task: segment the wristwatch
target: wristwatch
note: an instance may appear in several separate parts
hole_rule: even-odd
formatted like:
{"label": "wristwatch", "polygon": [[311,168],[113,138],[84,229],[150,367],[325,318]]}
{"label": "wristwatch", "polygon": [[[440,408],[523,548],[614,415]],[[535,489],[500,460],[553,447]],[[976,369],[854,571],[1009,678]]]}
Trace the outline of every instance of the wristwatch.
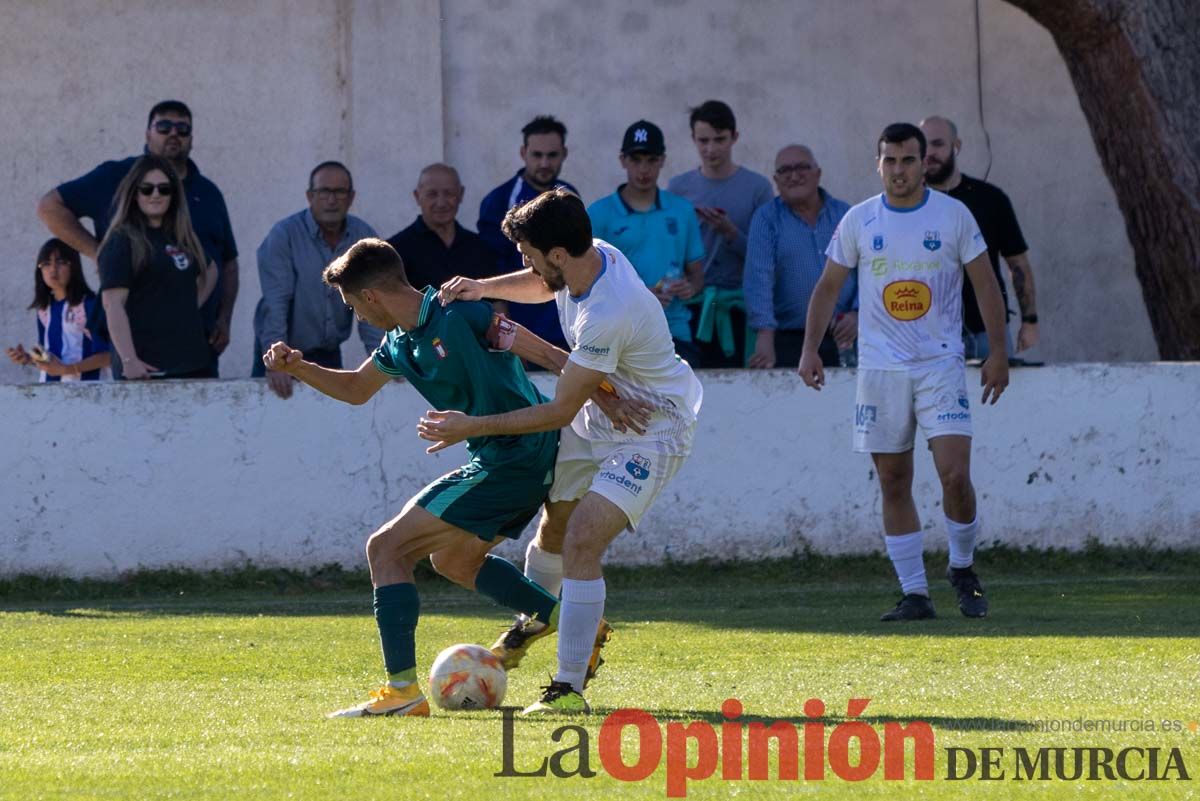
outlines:
{"label": "wristwatch", "polygon": [[1023,315],[1021,319],[1023,323],[1034,324],[1038,324],[1038,318],[1037,314],[1032,314],[1028,315]]}

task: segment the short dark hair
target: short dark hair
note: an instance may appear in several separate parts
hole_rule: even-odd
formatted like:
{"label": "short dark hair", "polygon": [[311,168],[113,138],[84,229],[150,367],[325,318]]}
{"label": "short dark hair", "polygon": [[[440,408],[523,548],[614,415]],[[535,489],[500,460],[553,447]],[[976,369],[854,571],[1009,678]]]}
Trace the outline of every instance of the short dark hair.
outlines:
{"label": "short dark hair", "polygon": [[533,199],[508,211],[502,223],[503,234],[515,243],[525,242],[545,254],[556,247],[563,247],[571,257],[581,257],[593,244],[591,223],[585,206],[578,196],[566,189],[559,188],[545,192]]}
{"label": "short dark hair", "polygon": [[690,129],[694,131],[695,123],[704,122],[717,130],[728,130],[736,133],[736,119],[730,106],[720,100],[710,99],[695,107],[690,110],[689,123]]}
{"label": "short dark hair", "polygon": [[910,123],[901,122],[888,125],[882,132],[877,140],[876,159],[880,156],[883,143],[900,144],[911,139],[916,139],[919,145],[920,159],[925,159],[927,144],[926,139],[920,128]]}
{"label": "short dark hair", "polygon": [[331,287],[339,287],[347,293],[356,294],[367,288],[397,288],[410,286],[401,257],[389,243],[377,238],[364,238],[355,243],[342,255],[325,268],[322,275],[323,281]]}
{"label": "short dark hair", "polygon": [[531,135],[557,133],[565,146],[567,135],[567,129],[564,123],[550,115],[538,115],[521,129],[524,145],[528,145],[528,140]]}
{"label": "short dark hair", "polygon": [[342,163],[334,160],[328,160],[317,165],[310,173],[308,184],[308,190],[312,190],[316,174],[325,169],[330,168],[336,168],[342,170],[347,176],[349,180],[349,190],[354,191],[352,172]]}
{"label": "short dark hair", "polygon": [[155,117],[169,113],[174,113],[187,117],[190,121],[192,118],[192,113],[186,104],[178,100],[164,100],[154,105],[149,113],[147,121],[147,129],[151,126]]}

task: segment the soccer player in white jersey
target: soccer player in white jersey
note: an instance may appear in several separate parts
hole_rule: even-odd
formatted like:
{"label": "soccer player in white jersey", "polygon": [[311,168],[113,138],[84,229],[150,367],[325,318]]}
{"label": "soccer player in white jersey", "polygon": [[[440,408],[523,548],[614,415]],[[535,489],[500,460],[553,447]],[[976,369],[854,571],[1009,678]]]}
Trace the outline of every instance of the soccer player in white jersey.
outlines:
{"label": "soccer player in white jersey", "polygon": [[[923,563],[922,530],[912,492],[914,434],[918,425],[927,439],[942,486],[950,556],[947,577],[955,589],[961,612],[968,617],[985,617],[989,605],[972,564],[980,525],[970,473],[971,415],[963,360],[961,291],[964,269],[978,297],[992,354],[982,365],[982,404],[995,403],[1008,383],[1003,304],[983,238],[972,215],[961,202],[924,187],[923,166],[926,143],[919,127],[900,122],[885,128],[877,143],[877,167],[885,191],[849,209],[827,248],[827,262],[808,309],[806,331],[815,334],[826,331],[840,288],[853,269],[859,272],[859,345],[854,450],[871,453],[881,485],[886,548],[901,585],[903,597],[881,620],[913,620],[935,617]],[[806,385],[819,390],[825,381],[816,336],[808,335],[798,370]]]}
{"label": "soccer player in white jersey", "polygon": [[[590,712],[582,693],[607,595],[600,561],[609,544],[623,531],[635,529],[643,515],[690,454],[703,389],[689,365],[677,357],[662,306],[622,253],[608,243],[593,239],[589,217],[579,197],[558,188],[508,212],[503,224],[504,233],[517,244],[528,270],[479,281],[457,277],[442,287],[442,302],[489,297],[524,303],[556,301],[562,328],[572,349],[551,402],[520,412],[473,418],[457,412],[430,411],[417,425],[420,436],[435,443],[430,452],[474,436],[514,434],[563,429],[547,516],[565,522],[561,603],[558,624],[558,670],[539,701],[526,709],[525,714]],[[606,381],[624,398],[642,402],[654,410],[643,430],[617,430],[587,398]]]}

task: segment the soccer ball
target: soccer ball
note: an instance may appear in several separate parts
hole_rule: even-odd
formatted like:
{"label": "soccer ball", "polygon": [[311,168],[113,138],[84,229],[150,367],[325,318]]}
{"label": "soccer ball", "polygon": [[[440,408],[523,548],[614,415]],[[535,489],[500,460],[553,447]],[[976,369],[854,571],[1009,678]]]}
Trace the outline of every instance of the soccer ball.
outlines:
{"label": "soccer ball", "polygon": [[499,659],[484,647],[472,644],[457,644],[447,648],[440,653],[432,665],[429,682],[432,698],[438,707],[448,710],[488,709],[497,707],[503,700],[507,684],[507,676]]}

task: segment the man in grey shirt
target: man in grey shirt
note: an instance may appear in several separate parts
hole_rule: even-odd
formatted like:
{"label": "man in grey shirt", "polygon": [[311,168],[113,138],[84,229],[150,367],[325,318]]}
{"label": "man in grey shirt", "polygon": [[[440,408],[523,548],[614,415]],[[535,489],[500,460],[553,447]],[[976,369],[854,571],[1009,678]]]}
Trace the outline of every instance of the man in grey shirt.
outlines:
{"label": "man in grey shirt", "polygon": [[[693,140],[700,158],[700,167],[675,177],[669,182],[668,191],[692,201],[701,223],[701,232],[708,260],[705,266],[705,287],[712,287],[727,296],[721,307],[729,308],[734,336],[733,353],[727,353],[715,336],[706,342],[701,331],[697,331],[703,367],[742,367],[745,355],[745,315],[737,296],[741,293],[748,232],[754,211],[773,197],[772,186],[766,177],[736,164],[732,159],[732,148],[738,137],[734,114],[728,105],[718,100],[709,100],[691,110],[689,119]],[[694,325],[701,315],[693,316]]]}
{"label": "man in grey shirt", "polygon": [[[351,172],[340,162],[327,161],[312,170],[306,194],[309,207],[276,223],[256,252],[263,299],[257,305],[254,322],[256,347],[252,377],[266,376],[272,390],[282,399],[291,397],[294,379],[287,373],[265,369],[260,355],[275,342],[284,341],[304,353],[305,359],[328,368],[342,368],[340,345],[350,337],[355,315],[343,302],[337,290],[324,284],[321,277],[325,267],[361,239],[378,236],[368,223],[348,213],[355,197]],[[369,357],[384,336],[382,331],[361,321],[357,329]]]}

